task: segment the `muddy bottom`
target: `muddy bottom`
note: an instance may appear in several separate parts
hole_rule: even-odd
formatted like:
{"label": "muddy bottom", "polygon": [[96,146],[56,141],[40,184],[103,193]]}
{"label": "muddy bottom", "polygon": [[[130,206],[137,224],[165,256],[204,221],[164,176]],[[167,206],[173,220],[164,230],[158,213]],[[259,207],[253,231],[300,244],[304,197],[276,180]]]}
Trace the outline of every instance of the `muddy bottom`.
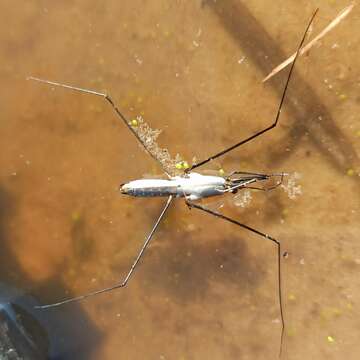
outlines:
{"label": "muddy bottom", "polygon": [[[14,6],[1,4],[2,27],[0,45],[1,102],[0,211],[0,283],[32,299],[29,303],[46,304],[120,283],[164,205],[166,199],[135,199],[119,194],[119,185],[129,180],[161,174],[161,168],[142,148],[103,98],[25,80],[30,75],[99,91],[107,91],[130,122],[140,116],[153,128],[163,130],[156,141],[174,157],[179,153],[189,164],[213,154],[268,126],[274,119],[286,79],[287,69],[263,85],[262,78],[295,50],[316,6],[320,8],[310,37],[320,32],[348,3],[344,1],[288,2],[275,5],[259,1],[194,2],[170,1],[147,2],[141,0],[122,2],[75,1],[57,3],[40,1]],[[281,259],[285,332],[281,359],[358,359],[359,350],[359,203],[359,40],[354,31],[358,26],[359,10],[356,6],[349,16],[296,64],[278,128],[208,164],[203,169],[297,174],[296,183],[302,191],[294,200],[281,187],[270,192],[252,191],[250,204],[232,196],[206,200],[202,204],[277,238],[289,256]],[[52,359],[278,359],[281,328],[277,275],[277,249],[272,242],[195,209],[189,210],[182,199],[175,200],[127,287],[80,302],[38,312],[35,316],[47,331]]]}

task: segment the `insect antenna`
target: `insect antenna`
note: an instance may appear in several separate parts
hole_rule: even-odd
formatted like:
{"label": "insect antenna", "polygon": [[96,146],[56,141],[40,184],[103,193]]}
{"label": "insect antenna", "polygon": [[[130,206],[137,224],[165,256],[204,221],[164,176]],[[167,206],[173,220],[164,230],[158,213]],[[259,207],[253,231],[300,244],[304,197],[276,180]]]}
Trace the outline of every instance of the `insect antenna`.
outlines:
{"label": "insect antenna", "polygon": [[288,86],[292,75],[295,64],[299,55],[300,50],[305,40],[306,36],[315,16],[317,15],[318,9],[316,9],[311,18],[307,26],[301,41],[299,45],[293,62],[291,65],[281,98],[279,103],[277,113],[274,122],[269,126],[242,140],[239,142],[217,153],[201,161],[194,164],[184,171],[187,173],[198,167],[202,166],[210,161],[222,156],[231,151],[267,132],[276,127],[280,116],[287,91]]}
{"label": "insect antenna", "polygon": [[44,309],[51,308],[66,304],[71,302],[80,301],[92,296],[111,291],[118,288],[122,288],[126,286],[129,280],[140,260],[151,240],[160,223],[169,207],[173,199],[173,195],[169,196],[165,206],[150,232],[146,238],[146,239],[131,267],[127,274],[121,282],[109,287],[94,291],[84,295],[79,296],[66,299],[59,302],[54,303],[45,305],[35,306],[35,308],[40,309]]}

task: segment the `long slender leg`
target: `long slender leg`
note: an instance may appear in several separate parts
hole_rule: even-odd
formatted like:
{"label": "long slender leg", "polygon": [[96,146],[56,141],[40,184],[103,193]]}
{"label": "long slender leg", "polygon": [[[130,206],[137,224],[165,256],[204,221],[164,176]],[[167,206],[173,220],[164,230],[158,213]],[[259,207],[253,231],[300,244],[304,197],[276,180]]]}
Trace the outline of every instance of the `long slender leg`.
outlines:
{"label": "long slender leg", "polygon": [[232,223],[248,230],[266,239],[272,241],[276,245],[277,249],[278,278],[278,288],[279,304],[281,320],[282,325],[280,341],[280,345],[279,356],[281,355],[285,328],[285,323],[284,319],[282,302],[281,269],[281,245],[279,241],[272,237],[267,234],[261,232],[247,225],[243,224],[220,213],[209,209],[203,206],[189,201],[185,197],[185,202],[189,208],[195,208]]}
{"label": "long slender leg", "polygon": [[268,176],[279,176],[280,178],[280,180],[278,181],[273,185],[269,187],[265,188],[266,187],[260,188],[261,187],[244,186],[244,188],[257,190],[266,191],[270,191],[280,186],[283,182],[284,176],[288,175],[284,173],[280,174],[275,174]]}
{"label": "long slender leg", "polygon": [[[270,174],[265,174],[253,173],[238,171],[233,171],[225,178],[229,181],[237,185],[235,185],[223,191],[224,192],[231,192],[239,188],[244,188],[262,190],[266,191],[274,189],[283,183],[283,178],[287,175],[286,173]],[[274,185],[267,188],[261,188],[249,186],[247,185],[259,181],[267,180],[273,177],[280,177],[280,180]],[[239,179],[234,179],[230,178],[234,175],[250,175],[248,176],[242,177]]]}
{"label": "long slender leg", "polygon": [[254,190],[265,191],[265,192],[273,190],[281,185],[282,185],[283,181],[283,179],[282,179],[279,181],[274,185],[268,188],[262,187],[264,188],[258,187],[248,186],[244,186],[244,188]]}
{"label": "long slender leg", "polygon": [[125,287],[139,262],[139,261],[147,247],[152,237],[166,212],[170,205],[173,199],[172,195],[168,197],[167,202],[160,215],[146,239],[136,258],[127,274],[121,282],[113,286],[109,287],[99,290],[83,295],[71,298],[55,303],[40,306],[36,306],[35,308],[42,309],[59,306],[68,303],[85,299],[92,296],[113,290],[118,288]]}
{"label": "long slender leg", "polygon": [[47,84],[77,91],[102,97],[110,104],[118,116],[133,134],[139,142],[144,148],[147,153],[157,162],[168,177],[170,177],[170,175],[163,165],[159,160],[148,148],[145,143],[140,137],[130,124],[126,118],[115,104],[110,96],[110,95],[92,90],[77,87],[60,83],[42,79],[30,76],[26,79],[36,81]]}
{"label": "long slender leg", "polygon": [[293,62],[290,68],[281,99],[279,104],[277,113],[274,122],[269,126],[259,131],[245,139],[203,160],[197,163],[193,164],[190,168],[186,169],[186,172],[190,172],[190,171],[207,163],[212,160],[217,158],[254,139],[259,136],[276,127],[279,119],[284,101],[286,95],[289,82],[296,62],[301,48],[305,40],[306,35],[313,20],[318,10],[318,8],[312,16],[299,45]]}
{"label": "long slender leg", "polygon": [[283,176],[277,183],[272,186],[268,187],[269,188],[261,187],[249,186],[245,184],[240,184],[231,188],[230,188],[223,192],[231,192],[234,194],[235,194],[234,190],[236,191],[239,189],[247,189],[264,191],[265,192],[273,190],[281,185],[282,185],[283,181]]}
{"label": "long slender leg", "polygon": [[230,177],[234,175],[252,175],[262,177],[280,176],[288,175],[286,173],[282,173],[266,174],[256,173],[252,172],[238,171],[233,171],[226,177]]}

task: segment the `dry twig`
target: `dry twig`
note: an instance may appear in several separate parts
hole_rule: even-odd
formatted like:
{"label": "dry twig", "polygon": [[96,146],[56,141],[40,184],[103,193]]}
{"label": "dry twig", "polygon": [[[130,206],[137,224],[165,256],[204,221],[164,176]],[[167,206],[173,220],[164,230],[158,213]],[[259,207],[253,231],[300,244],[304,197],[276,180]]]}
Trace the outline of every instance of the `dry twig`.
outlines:
{"label": "dry twig", "polygon": [[[312,40],[300,50],[299,57],[309,51],[312,46],[322,38],[330,31],[340,23],[352,10],[356,3],[352,3],[352,4],[343,9],[329,25]],[[286,60],[271,71],[270,74],[265,77],[261,82],[265,82],[283,69],[294,61],[296,53],[295,53]]]}

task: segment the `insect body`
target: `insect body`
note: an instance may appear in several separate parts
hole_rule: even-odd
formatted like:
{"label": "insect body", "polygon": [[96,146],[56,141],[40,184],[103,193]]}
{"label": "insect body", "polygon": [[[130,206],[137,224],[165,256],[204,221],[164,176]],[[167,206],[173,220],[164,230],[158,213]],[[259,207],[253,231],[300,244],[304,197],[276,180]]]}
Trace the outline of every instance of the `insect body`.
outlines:
{"label": "insect body", "polygon": [[227,177],[203,175],[195,172],[192,172],[181,176],[175,176],[165,180],[161,179],[144,179],[131,181],[120,186],[121,193],[137,197],[160,197],[165,196],[184,197],[188,200],[192,201],[214,196],[221,195],[229,192],[233,193],[237,192],[239,188],[244,188],[251,184],[262,180],[266,180],[275,175],[257,174],[246,174],[237,178],[231,178],[234,173]]}

